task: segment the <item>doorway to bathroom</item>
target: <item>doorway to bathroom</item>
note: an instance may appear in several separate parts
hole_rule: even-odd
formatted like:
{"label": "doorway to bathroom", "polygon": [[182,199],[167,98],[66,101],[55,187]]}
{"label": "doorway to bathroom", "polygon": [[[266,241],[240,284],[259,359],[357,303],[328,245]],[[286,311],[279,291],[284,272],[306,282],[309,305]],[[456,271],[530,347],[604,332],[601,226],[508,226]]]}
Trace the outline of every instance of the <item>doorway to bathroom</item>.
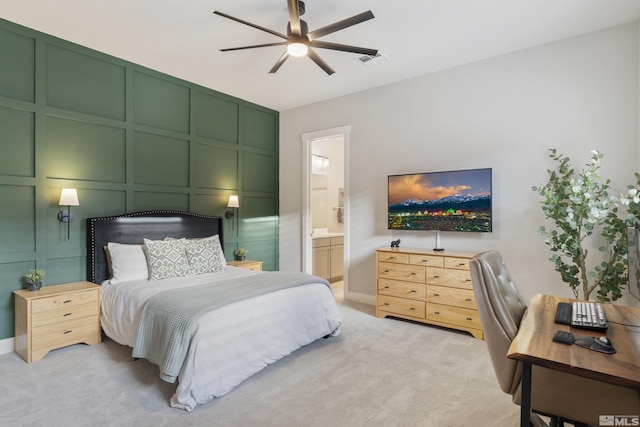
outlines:
{"label": "doorway to bathroom", "polygon": [[335,284],[343,281],[344,294],[348,293],[348,176],[346,170],[350,127],[349,126],[302,134],[304,147],[303,190],[303,254],[303,271],[325,278]]}

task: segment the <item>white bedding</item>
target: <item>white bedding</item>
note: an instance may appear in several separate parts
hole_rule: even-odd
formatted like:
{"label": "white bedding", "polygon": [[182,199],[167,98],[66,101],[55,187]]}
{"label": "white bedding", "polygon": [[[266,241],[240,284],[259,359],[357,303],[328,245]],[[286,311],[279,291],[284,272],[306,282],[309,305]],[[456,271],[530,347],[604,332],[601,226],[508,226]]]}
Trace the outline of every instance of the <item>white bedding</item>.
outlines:
{"label": "white bedding", "polygon": [[[319,283],[291,288],[234,303],[208,313],[199,319],[190,347],[179,377],[177,390],[171,400],[171,406],[189,411],[202,404],[225,394],[250,376],[299,348],[329,334],[338,335],[341,319],[331,291],[325,284]],[[225,271],[154,281],[140,280],[112,284],[105,282],[101,289],[102,326],[107,336],[122,345],[134,346],[139,321],[145,302],[156,293],[177,287],[191,286],[261,273],[255,271],[227,266]]]}

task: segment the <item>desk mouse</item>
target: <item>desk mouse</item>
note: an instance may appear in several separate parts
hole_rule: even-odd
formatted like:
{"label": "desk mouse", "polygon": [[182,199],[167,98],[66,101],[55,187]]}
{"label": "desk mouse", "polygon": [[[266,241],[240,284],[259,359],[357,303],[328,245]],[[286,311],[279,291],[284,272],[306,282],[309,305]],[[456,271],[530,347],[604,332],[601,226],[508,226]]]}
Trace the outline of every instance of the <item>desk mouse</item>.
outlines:
{"label": "desk mouse", "polygon": [[605,336],[597,337],[582,337],[575,340],[575,344],[596,351],[603,353],[611,354],[616,352],[610,340]]}

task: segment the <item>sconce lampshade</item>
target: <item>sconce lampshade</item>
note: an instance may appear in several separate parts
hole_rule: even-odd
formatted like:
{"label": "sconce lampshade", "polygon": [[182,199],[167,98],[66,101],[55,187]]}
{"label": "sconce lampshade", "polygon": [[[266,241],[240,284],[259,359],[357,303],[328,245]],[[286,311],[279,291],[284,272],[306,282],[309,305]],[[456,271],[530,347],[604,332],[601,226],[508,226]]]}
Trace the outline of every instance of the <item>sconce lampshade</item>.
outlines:
{"label": "sconce lampshade", "polygon": [[67,223],[67,239],[71,238],[70,237],[70,222],[72,219],[71,210],[70,206],[79,206],[79,202],[77,192],[75,188],[63,188],[60,196],[59,205],[67,207],[66,211],[62,209],[58,214],[58,218],[60,222]]}
{"label": "sconce lampshade", "polygon": [[232,208],[238,208],[239,206],[239,200],[237,195],[230,195],[229,198],[227,207]]}
{"label": "sconce lampshade", "polygon": [[59,202],[59,206],[79,206],[79,202],[76,189],[74,188],[63,188],[61,194]]}

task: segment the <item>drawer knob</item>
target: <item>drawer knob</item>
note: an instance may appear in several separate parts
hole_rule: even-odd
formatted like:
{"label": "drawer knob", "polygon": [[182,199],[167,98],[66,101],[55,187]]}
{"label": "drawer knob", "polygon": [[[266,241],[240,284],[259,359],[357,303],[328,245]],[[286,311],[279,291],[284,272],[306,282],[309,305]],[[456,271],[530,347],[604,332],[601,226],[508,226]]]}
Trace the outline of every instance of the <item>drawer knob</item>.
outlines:
{"label": "drawer knob", "polygon": [[417,274],[415,272],[411,272],[411,275],[415,276]]}
{"label": "drawer knob", "polygon": [[383,303],[384,306],[388,306],[389,304],[385,302],[386,303]]}
{"label": "drawer knob", "polygon": [[471,321],[472,319],[473,318],[468,317],[465,319]]}
{"label": "drawer knob", "polygon": [[65,304],[73,301],[70,299],[68,299],[62,302],[65,303]]}
{"label": "drawer knob", "polygon": [[439,297],[441,295],[437,293],[432,294],[436,297]]}
{"label": "drawer knob", "polygon": [[432,276],[435,278],[440,278],[440,276],[436,275]]}
{"label": "drawer knob", "polygon": [[471,279],[466,279],[465,282],[471,282]]}
{"label": "drawer knob", "polygon": [[389,286],[384,286],[384,289],[389,289]]}
{"label": "drawer knob", "polygon": [[461,266],[464,266],[466,264],[462,262],[457,265]]}
{"label": "drawer knob", "polygon": [[411,311],[415,311],[415,308],[413,307],[410,308]]}
{"label": "drawer knob", "polygon": [[435,312],[434,313],[434,314],[438,315],[441,313],[437,311]]}
{"label": "drawer knob", "polygon": [[72,313],[66,313],[62,316],[64,317],[72,315]]}
{"label": "drawer knob", "polygon": [[412,293],[416,293],[417,291],[412,289],[410,292]]}
{"label": "drawer knob", "polygon": [[64,334],[68,334],[72,332],[72,330],[66,330],[65,329]]}
{"label": "drawer knob", "polygon": [[396,257],[392,256],[393,257],[389,257],[390,260],[396,260]]}
{"label": "drawer knob", "polygon": [[389,273],[389,270],[387,269],[384,270],[385,273]]}
{"label": "drawer knob", "polygon": [[466,301],[470,302],[473,300],[470,298],[466,298]]}

